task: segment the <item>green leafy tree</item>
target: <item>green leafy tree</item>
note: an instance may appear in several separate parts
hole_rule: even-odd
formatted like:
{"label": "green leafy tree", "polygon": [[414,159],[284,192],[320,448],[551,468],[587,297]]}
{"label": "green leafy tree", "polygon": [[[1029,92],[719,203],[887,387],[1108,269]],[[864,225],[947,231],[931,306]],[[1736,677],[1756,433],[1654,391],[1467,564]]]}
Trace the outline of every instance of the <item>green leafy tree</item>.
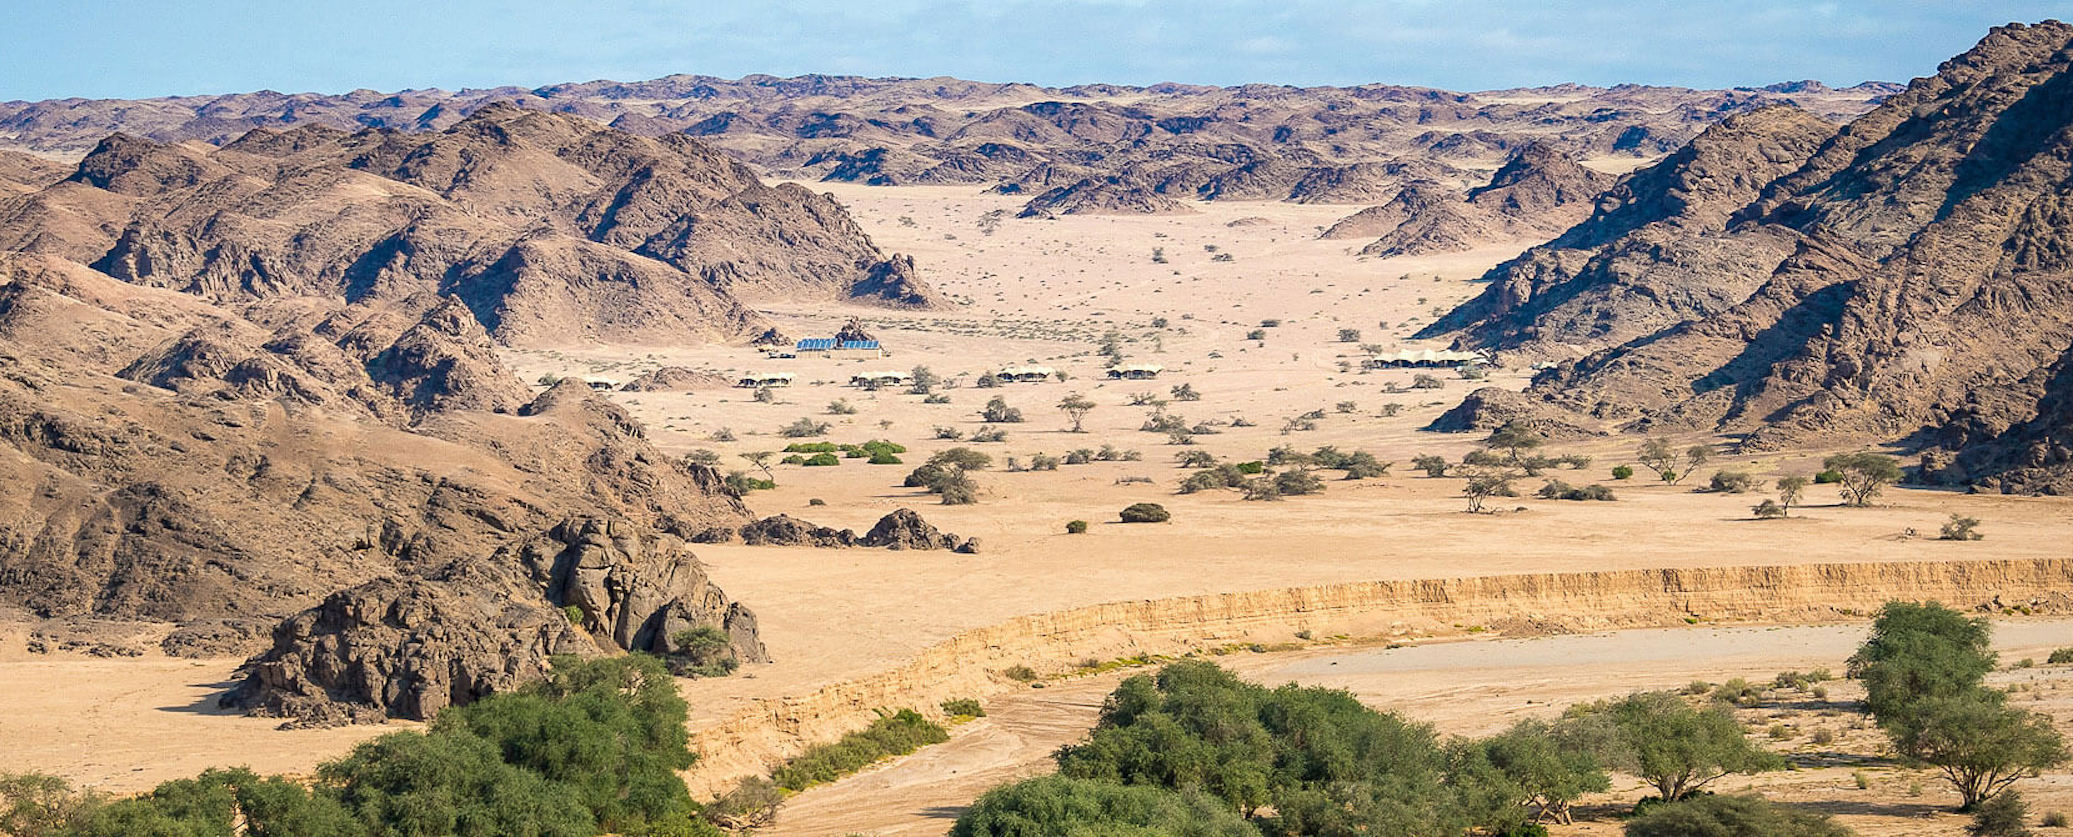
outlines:
{"label": "green leafy tree", "polygon": [[1506,731],[1490,738],[1458,743],[1454,748],[1451,774],[1456,787],[1486,814],[1477,818],[1485,826],[1507,827],[1528,822],[1571,822],[1570,805],[1583,794],[1608,790],[1611,782],[1595,756],[1558,726],[1535,718],[1519,722]]}
{"label": "green leafy tree", "polygon": [[1914,706],[1905,721],[1895,727],[1895,747],[1909,757],[1934,766],[1961,795],[1960,811],[1970,811],[2005,791],[2018,779],[2034,777],[2069,760],[2065,743],[2049,717],[2008,706],[2003,692],[1976,688],[1962,695],[1930,698]]}
{"label": "green leafy tree", "polygon": [[1903,476],[1898,461],[1892,457],[1872,452],[1860,452],[1830,456],[1823,461],[1824,470],[1839,474],[1842,493],[1848,505],[1860,507],[1869,506],[1873,498],[1882,493],[1884,487],[1898,481]]}
{"label": "green leafy tree", "polygon": [[1671,692],[1644,692],[1616,701],[1572,707],[1569,719],[1581,740],[1591,741],[1596,754],[1607,766],[1639,776],[1654,787],[1662,800],[1680,800],[1726,775],[1783,769],[1783,759],[1750,743],[1741,726],[1724,707],[1695,708]]}
{"label": "green leafy tree", "polygon": [[1848,675],[1863,680],[1867,693],[1867,707],[1884,727],[1906,722],[1910,709],[1928,699],[1960,696],[1976,689],[1996,662],[1990,647],[1990,626],[1984,618],[1970,618],[1936,603],[1892,602],[1885,603],[1873,625],[1871,634],[1849,660]]}

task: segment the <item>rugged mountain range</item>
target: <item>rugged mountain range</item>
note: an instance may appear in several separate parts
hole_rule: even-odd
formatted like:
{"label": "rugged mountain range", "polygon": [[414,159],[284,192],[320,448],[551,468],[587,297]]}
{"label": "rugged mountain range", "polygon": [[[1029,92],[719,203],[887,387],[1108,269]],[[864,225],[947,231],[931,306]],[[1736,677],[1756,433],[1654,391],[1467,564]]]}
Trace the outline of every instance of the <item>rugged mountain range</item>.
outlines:
{"label": "rugged mountain range", "polygon": [[258,129],[222,147],[162,143],[118,133],[102,140],[64,180],[0,202],[0,249],[69,259],[134,284],[174,289],[233,306],[281,295],[329,297],[350,303],[431,293],[459,298],[496,339],[515,346],[588,339],[621,342],[699,342],[743,338],[767,328],[743,301],[859,298],[900,305],[928,305],[932,298],[905,261],[882,254],[833,200],[794,185],[767,187],[743,165],[685,136],[645,139],[569,117],[495,105],[436,133],[342,132],[312,124],[282,132]]}
{"label": "rugged mountain range", "polygon": [[673,76],[646,82],[595,82],[526,89],[359,91],[341,95],[259,93],[122,101],[78,99],[0,103],[0,146],[76,155],[116,130],[163,143],[229,144],[252,129],[320,125],[345,130],[444,131],[492,103],[578,116],[643,136],[693,135],[777,177],[887,184],[974,184],[1046,198],[1030,204],[1029,213],[1169,211],[1183,199],[1264,199],[1357,204],[1381,204],[1410,180],[1433,180],[1462,190],[1481,185],[1489,169],[1537,142],[1569,156],[1666,154],[1723,117],[1784,103],[1833,119],[1854,117],[1899,87],[1878,82],[1838,91],[1809,81],[1726,91],[1629,85],[1601,89],[1574,85],[1472,93],[1383,85],[1349,87],[1101,85],[1056,88],[947,79],[872,79],[833,76],[717,78]]}
{"label": "rugged mountain range", "polygon": [[[2013,490],[2063,491],[2073,487],[2072,398],[2073,304],[2073,25],[2051,21],[1997,28],[1977,46],[1831,135],[1803,115],[1771,110],[1730,120],[1611,194],[1585,223],[1493,272],[1493,286],[1441,325],[1465,327],[1460,343],[1532,354],[1558,348],[1596,349],[1540,375],[1525,395],[1528,405],[1637,428],[1687,428],[1745,433],[1744,446],[1763,448],[1816,440],[1900,441],[1922,450],[1926,478]],[[1454,415],[1450,424],[1477,424],[1476,415]],[[1630,319],[1657,327],[1637,333]]]}
{"label": "rugged mountain range", "polygon": [[228,703],[302,724],[421,717],[535,677],[551,654],[672,650],[673,637],[696,626],[722,630],[737,661],[764,659],[753,613],[712,586],[687,544],[752,519],[712,470],[659,453],[627,414],[575,381],[536,394],[499,363],[494,348],[571,339],[690,342],[746,337],[766,327],[741,300],[869,297],[890,304],[929,304],[909,258],[881,255],[833,200],[796,186],[765,187],[744,165],[686,137],[642,138],[563,115],[492,105],[435,134],[317,127],[253,131],[221,147],[110,135],[73,167],[10,154],[0,162],[10,193],[0,197],[0,532],[0,606],[40,620],[52,641],[124,654],[135,649],[91,640],[109,619],[156,632],[170,654],[258,653]]}

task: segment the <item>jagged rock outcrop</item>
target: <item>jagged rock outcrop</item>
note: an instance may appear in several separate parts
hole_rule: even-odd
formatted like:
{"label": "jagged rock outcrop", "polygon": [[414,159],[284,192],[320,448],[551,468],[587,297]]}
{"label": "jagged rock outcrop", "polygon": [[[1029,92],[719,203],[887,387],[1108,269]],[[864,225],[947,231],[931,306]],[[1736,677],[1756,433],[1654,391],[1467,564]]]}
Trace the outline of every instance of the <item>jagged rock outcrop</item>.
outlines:
{"label": "jagged rock outcrop", "polygon": [[918,513],[903,508],[885,515],[860,540],[860,545],[897,550],[924,550],[943,549],[966,553],[977,552],[976,541],[942,532],[922,519]]}
{"label": "jagged rock outcrop", "polygon": [[2061,360],[2073,346],[2073,167],[2073,25],[2005,26],[1846,127],[1730,216],[1726,233],[1735,244],[1764,235],[1783,241],[1785,255],[1763,269],[1747,297],[1719,310],[1563,364],[1535,380],[1528,397],[1637,428],[1691,428],[1745,432],[1743,445],[1757,449],[1822,440],[1898,441],[1927,450],[1935,470],[1987,487],[2042,490],[2062,483],[2053,440],[2065,435]]}
{"label": "jagged rock outcrop", "polygon": [[856,547],[858,541],[853,531],[820,526],[781,514],[765,518],[742,526],[739,531],[743,543],[752,546],[808,546],[828,548]]}
{"label": "jagged rock outcrop", "polygon": [[[978,552],[978,541],[942,532],[927,522],[916,512],[903,508],[885,515],[860,539],[852,530],[820,526],[781,514],[758,520],[740,527],[737,533],[746,545],[807,546],[826,548],[864,547],[897,550],[947,550],[969,554]],[[699,542],[725,542],[731,533],[712,531],[698,534]]]}

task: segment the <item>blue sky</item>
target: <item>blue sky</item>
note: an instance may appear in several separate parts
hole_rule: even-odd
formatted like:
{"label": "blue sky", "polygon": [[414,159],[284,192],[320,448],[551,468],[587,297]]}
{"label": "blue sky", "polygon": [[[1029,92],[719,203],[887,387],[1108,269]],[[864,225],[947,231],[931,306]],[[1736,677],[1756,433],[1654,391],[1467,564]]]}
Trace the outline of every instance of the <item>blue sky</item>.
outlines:
{"label": "blue sky", "polygon": [[289,92],[543,84],[600,79],[636,80],[682,72],[732,77],[752,73],[935,76],[1062,85],[1090,81],[1309,84],[1403,83],[1469,90],[1575,81],[1592,84],[1631,82],[1719,87],[1811,78],[1842,86],[1869,79],[1905,81],[1971,45],[1992,25],[2068,15],[2073,3],[1885,0],[1659,0],[1591,3],[1550,0],[901,0],[790,2],[743,0],[566,0],[554,3],[487,0],[220,0],[2,0],[7,24],[0,32],[0,100],[198,94],[271,89]]}

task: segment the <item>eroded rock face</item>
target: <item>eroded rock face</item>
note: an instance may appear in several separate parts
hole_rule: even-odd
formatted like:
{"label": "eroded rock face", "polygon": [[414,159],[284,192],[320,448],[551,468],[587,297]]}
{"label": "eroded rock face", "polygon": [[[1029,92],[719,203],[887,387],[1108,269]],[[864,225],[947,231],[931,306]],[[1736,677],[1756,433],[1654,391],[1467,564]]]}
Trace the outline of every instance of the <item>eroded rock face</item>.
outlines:
{"label": "eroded rock face", "polygon": [[738,662],[764,659],[753,614],[713,587],[683,541],[694,532],[738,526],[750,516],[712,470],[657,452],[632,416],[576,381],[532,397],[498,361],[481,326],[451,298],[412,305],[297,299],[231,309],[179,291],[130,285],[63,259],[0,253],[0,452],[0,503],[18,511],[0,520],[0,603],[56,624],[176,624],[171,632],[119,631],[123,641],[80,646],[129,654],[156,642],[170,655],[218,656],[259,652],[232,704],[309,723],[419,716],[523,682],[553,653],[667,652],[671,636],[697,626],[726,631]]}
{"label": "eroded rock face", "polygon": [[287,620],[275,629],[273,646],[248,664],[247,680],[222,703],[305,725],[431,718],[438,710],[511,689],[542,674],[554,654],[590,655],[620,649],[667,655],[676,634],[699,626],[719,629],[731,638],[734,658],[741,662],[767,662],[753,613],[711,584],[702,567],[674,536],[642,531],[622,521],[588,518],[562,522],[546,533],[488,559],[471,559],[426,578],[381,578],[328,596],[320,605]]}

